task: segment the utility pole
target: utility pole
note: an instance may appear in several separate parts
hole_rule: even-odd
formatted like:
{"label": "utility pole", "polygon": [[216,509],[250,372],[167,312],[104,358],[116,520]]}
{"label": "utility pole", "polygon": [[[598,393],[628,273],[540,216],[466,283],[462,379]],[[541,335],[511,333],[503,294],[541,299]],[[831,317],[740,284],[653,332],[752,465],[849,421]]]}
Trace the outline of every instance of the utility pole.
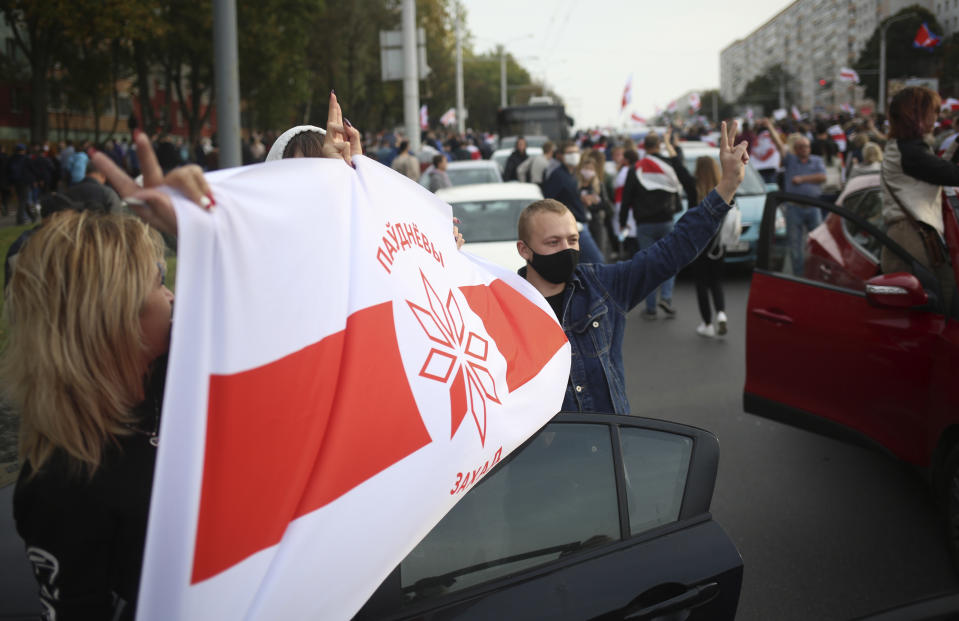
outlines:
{"label": "utility pole", "polygon": [[883,115],[886,111],[886,33],[889,26],[896,22],[916,16],[916,13],[907,13],[889,19],[881,26],[880,33],[879,88],[879,100],[877,103],[877,112]]}
{"label": "utility pole", "polygon": [[416,18],[416,9],[415,0],[403,0],[402,16],[403,64],[404,121],[411,152],[418,153],[420,149],[419,98],[418,61]]}
{"label": "utility pole", "polygon": [[455,4],[455,21],[456,61],[456,113],[457,129],[459,134],[465,134],[465,115],[464,96],[463,73],[462,48],[462,34],[461,22],[462,12],[458,0]]}
{"label": "utility pole", "polygon": [[505,49],[502,44],[498,46],[498,50],[500,57],[500,85],[501,89],[500,106],[501,108],[505,108],[508,104],[507,85],[507,71]]}
{"label": "utility pole", "polygon": [[214,0],[213,7],[215,62],[217,133],[219,148],[219,163],[222,168],[238,167],[242,164],[240,142],[239,87],[236,5],[235,0]]}

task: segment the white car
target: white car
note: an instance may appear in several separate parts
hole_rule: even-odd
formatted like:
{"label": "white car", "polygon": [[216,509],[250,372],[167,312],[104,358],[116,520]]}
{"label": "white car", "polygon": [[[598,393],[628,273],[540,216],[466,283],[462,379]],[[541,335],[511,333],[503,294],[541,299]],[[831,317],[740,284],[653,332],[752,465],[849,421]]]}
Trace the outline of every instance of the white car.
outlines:
{"label": "white car", "polygon": [[508,269],[516,270],[525,265],[516,248],[518,216],[524,207],[544,197],[538,185],[529,183],[493,183],[440,189],[436,192],[437,196],[451,205],[454,216],[460,219],[459,229],[466,240],[463,250]]}
{"label": "white car", "polygon": [[[446,172],[453,186],[458,186],[474,184],[502,183],[503,179],[499,168],[495,163],[489,160],[463,160],[463,161],[448,162]],[[419,183],[425,187],[429,187],[429,169],[419,178]]]}

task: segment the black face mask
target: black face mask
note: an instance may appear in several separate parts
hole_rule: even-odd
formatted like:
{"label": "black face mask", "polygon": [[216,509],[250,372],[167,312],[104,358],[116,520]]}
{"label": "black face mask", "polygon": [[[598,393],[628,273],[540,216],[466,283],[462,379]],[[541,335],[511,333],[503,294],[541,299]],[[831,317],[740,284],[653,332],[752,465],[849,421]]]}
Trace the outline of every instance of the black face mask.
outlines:
{"label": "black face mask", "polygon": [[533,258],[530,264],[537,273],[547,281],[554,284],[560,284],[568,282],[571,278],[580,258],[580,250],[569,248],[552,254],[542,255],[532,251]]}

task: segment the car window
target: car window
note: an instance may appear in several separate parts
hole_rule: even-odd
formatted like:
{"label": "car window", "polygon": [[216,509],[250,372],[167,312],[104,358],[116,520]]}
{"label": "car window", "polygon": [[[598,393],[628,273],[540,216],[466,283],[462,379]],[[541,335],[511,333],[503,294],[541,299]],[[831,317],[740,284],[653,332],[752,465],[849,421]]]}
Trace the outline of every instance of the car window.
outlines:
{"label": "car window", "polygon": [[459,502],[400,564],[401,587],[407,603],[442,595],[502,576],[553,561],[582,549],[619,539],[620,531],[616,487],[609,426],[597,424],[552,424],[541,430],[518,454],[488,475]]}
{"label": "car window", "polygon": [[526,199],[499,200],[460,202],[452,204],[454,218],[459,218],[460,222],[458,226],[470,243],[504,241],[515,241],[517,237],[517,224],[520,212],[534,200]]}
{"label": "car window", "polygon": [[[830,285],[857,292],[864,292],[866,281],[881,273],[880,262],[883,244],[855,221],[839,213],[829,211],[825,213],[817,207],[786,203],[783,206],[787,236],[772,248],[771,268],[776,271],[806,280]],[[868,221],[877,216],[871,210],[880,209],[877,217],[881,217],[881,205],[877,206],[872,197],[864,196],[848,206],[856,208]]]}
{"label": "car window", "polygon": [[453,186],[458,186],[471,184],[492,183],[500,182],[501,180],[493,169],[489,167],[479,167],[475,168],[461,168],[457,169],[451,168],[447,168],[447,173]]}
{"label": "car window", "polygon": [[[844,198],[842,205],[883,232],[886,228],[884,219],[882,215],[882,197],[880,187],[866,189],[850,194]],[[843,232],[848,241],[878,264],[880,259],[881,247],[880,241],[857,223],[847,218],[842,218]]]}
{"label": "car window", "polygon": [[693,442],[690,437],[640,428],[622,426],[620,430],[620,438],[625,474],[630,533],[634,535],[678,519],[682,505],[692,450]]}

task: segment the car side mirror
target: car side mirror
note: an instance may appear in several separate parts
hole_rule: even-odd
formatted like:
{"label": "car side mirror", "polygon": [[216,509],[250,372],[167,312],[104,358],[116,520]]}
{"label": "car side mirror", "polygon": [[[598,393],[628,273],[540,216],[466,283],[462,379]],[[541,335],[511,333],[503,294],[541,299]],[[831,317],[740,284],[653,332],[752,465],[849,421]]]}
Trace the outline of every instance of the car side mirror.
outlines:
{"label": "car side mirror", "polygon": [[776,183],[766,183],[765,186],[765,191],[768,193],[776,192],[780,189],[778,184]]}
{"label": "car side mirror", "polygon": [[888,308],[911,308],[924,305],[928,302],[928,295],[917,278],[913,275],[905,272],[879,275],[870,279],[866,282],[865,289],[867,301],[874,306]]}

